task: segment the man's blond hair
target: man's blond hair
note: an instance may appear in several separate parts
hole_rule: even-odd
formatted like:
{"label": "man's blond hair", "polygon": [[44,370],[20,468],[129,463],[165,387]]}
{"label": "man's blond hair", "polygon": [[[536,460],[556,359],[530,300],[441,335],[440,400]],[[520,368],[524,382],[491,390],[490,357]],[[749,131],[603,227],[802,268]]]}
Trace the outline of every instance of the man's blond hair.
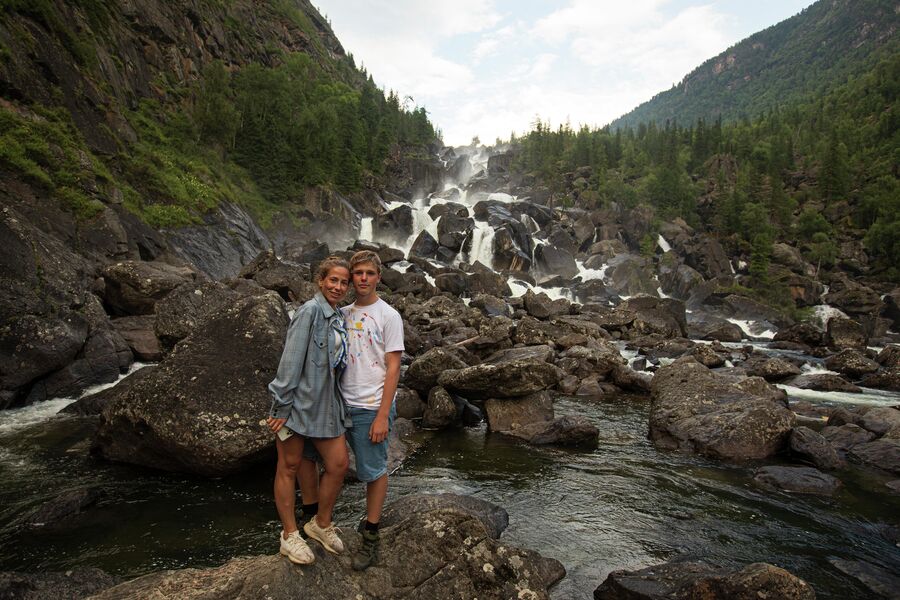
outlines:
{"label": "man's blond hair", "polygon": [[351,257],[349,262],[351,274],[358,265],[367,262],[372,263],[375,267],[379,275],[382,273],[382,263],[378,254],[370,250],[362,250],[357,252]]}

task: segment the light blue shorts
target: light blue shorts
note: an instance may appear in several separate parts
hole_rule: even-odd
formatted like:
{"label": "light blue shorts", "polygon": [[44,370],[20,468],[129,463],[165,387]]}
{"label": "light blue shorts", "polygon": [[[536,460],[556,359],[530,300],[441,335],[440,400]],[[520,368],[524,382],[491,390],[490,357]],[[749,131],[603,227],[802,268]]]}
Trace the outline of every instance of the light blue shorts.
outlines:
{"label": "light blue shorts", "polygon": [[[373,444],[369,438],[369,431],[378,411],[354,407],[347,407],[353,423],[351,427],[346,430],[346,438],[355,456],[357,477],[361,481],[367,483],[375,481],[387,473],[388,447],[388,438],[377,444]],[[396,414],[396,407],[394,403],[389,413],[389,431],[391,431]]]}

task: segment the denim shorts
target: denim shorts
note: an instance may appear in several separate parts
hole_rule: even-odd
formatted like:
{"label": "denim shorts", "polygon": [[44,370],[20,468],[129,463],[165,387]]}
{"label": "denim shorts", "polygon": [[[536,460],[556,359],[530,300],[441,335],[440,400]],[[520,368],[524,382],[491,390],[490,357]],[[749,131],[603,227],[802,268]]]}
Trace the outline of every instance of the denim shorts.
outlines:
{"label": "denim shorts", "polygon": [[[369,438],[369,430],[377,414],[377,410],[352,407],[347,407],[353,423],[346,431],[346,438],[355,456],[357,477],[361,481],[367,483],[377,480],[387,472],[388,447],[388,438],[377,444],[373,444]],[[396,406],[392,405],[389,415],[389,431],[391,431],[396,414]]]}

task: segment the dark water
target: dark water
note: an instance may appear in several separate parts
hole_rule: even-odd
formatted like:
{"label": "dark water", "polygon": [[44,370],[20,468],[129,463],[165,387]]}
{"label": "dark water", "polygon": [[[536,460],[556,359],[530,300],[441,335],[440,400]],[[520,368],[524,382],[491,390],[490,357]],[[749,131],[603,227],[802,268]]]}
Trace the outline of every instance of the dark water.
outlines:
{"label": "dark water", "polygon": [[[890,527],[900,527],[900,499],[875,492],[886,478],[859,472],[841,475],[847,487],[831,499],[764,492],[751,485],[752,467],[726,465],[686,455],[658,452],[646,439],[648,399],[623,396],[614,401],[585,404],[563,399],[556,403],[557,414],[583,414],[601,428],[601,447],[589,453],[530,447],[479,428],[439,433],[392,478],[390,496],[443,491],[468,494],[503,505],[511,516],[504,540],[561,560],[569,574],[554,590],[554,598],[588,598],[611,570],[645,566],[678,557],[712,559],[728,566],[763,561],[782,566],[813,584],[819,598],[867,598],[872,595],[829,565],[828,557],[866,560],[896,573],[900,568],[900,551],[884,533]],[[272,469],[262,468],[248,474],[217,480],[198,479],[94,461],[87,456],[84,440],[91,422],[67,417],[36,418],[33,408],[0,415],[0,570],[45,571],[92,565],[127,578],[166,568],[218,565],[235,555],[274,553],[279,526],[271,499]],[[23,530],[16,523],[37,506],[62,492],[87,487],[101,488],[103,495],[97,504],[67,522],[64,529]],[[350,526],[361,514],[365,503],[362,484],[345,487],[335,520]]]}

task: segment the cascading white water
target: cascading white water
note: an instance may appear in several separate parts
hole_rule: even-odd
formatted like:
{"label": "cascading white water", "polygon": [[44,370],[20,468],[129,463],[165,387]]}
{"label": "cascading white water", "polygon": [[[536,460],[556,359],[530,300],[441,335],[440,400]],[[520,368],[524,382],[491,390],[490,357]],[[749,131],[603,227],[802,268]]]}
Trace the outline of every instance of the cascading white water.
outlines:
{"label": "cascading white water", "polygon": [[670,251],[671,247],[670,245],[661,234],[658,235],[657,244],[661,250],[665,253]]}
{"label": "cascading white water", "polygon": [[360,230],[358,236],[359,239],[369,241],[374,241],[373,224],[373,217],[365,217],[361,219],[360,226]]}

